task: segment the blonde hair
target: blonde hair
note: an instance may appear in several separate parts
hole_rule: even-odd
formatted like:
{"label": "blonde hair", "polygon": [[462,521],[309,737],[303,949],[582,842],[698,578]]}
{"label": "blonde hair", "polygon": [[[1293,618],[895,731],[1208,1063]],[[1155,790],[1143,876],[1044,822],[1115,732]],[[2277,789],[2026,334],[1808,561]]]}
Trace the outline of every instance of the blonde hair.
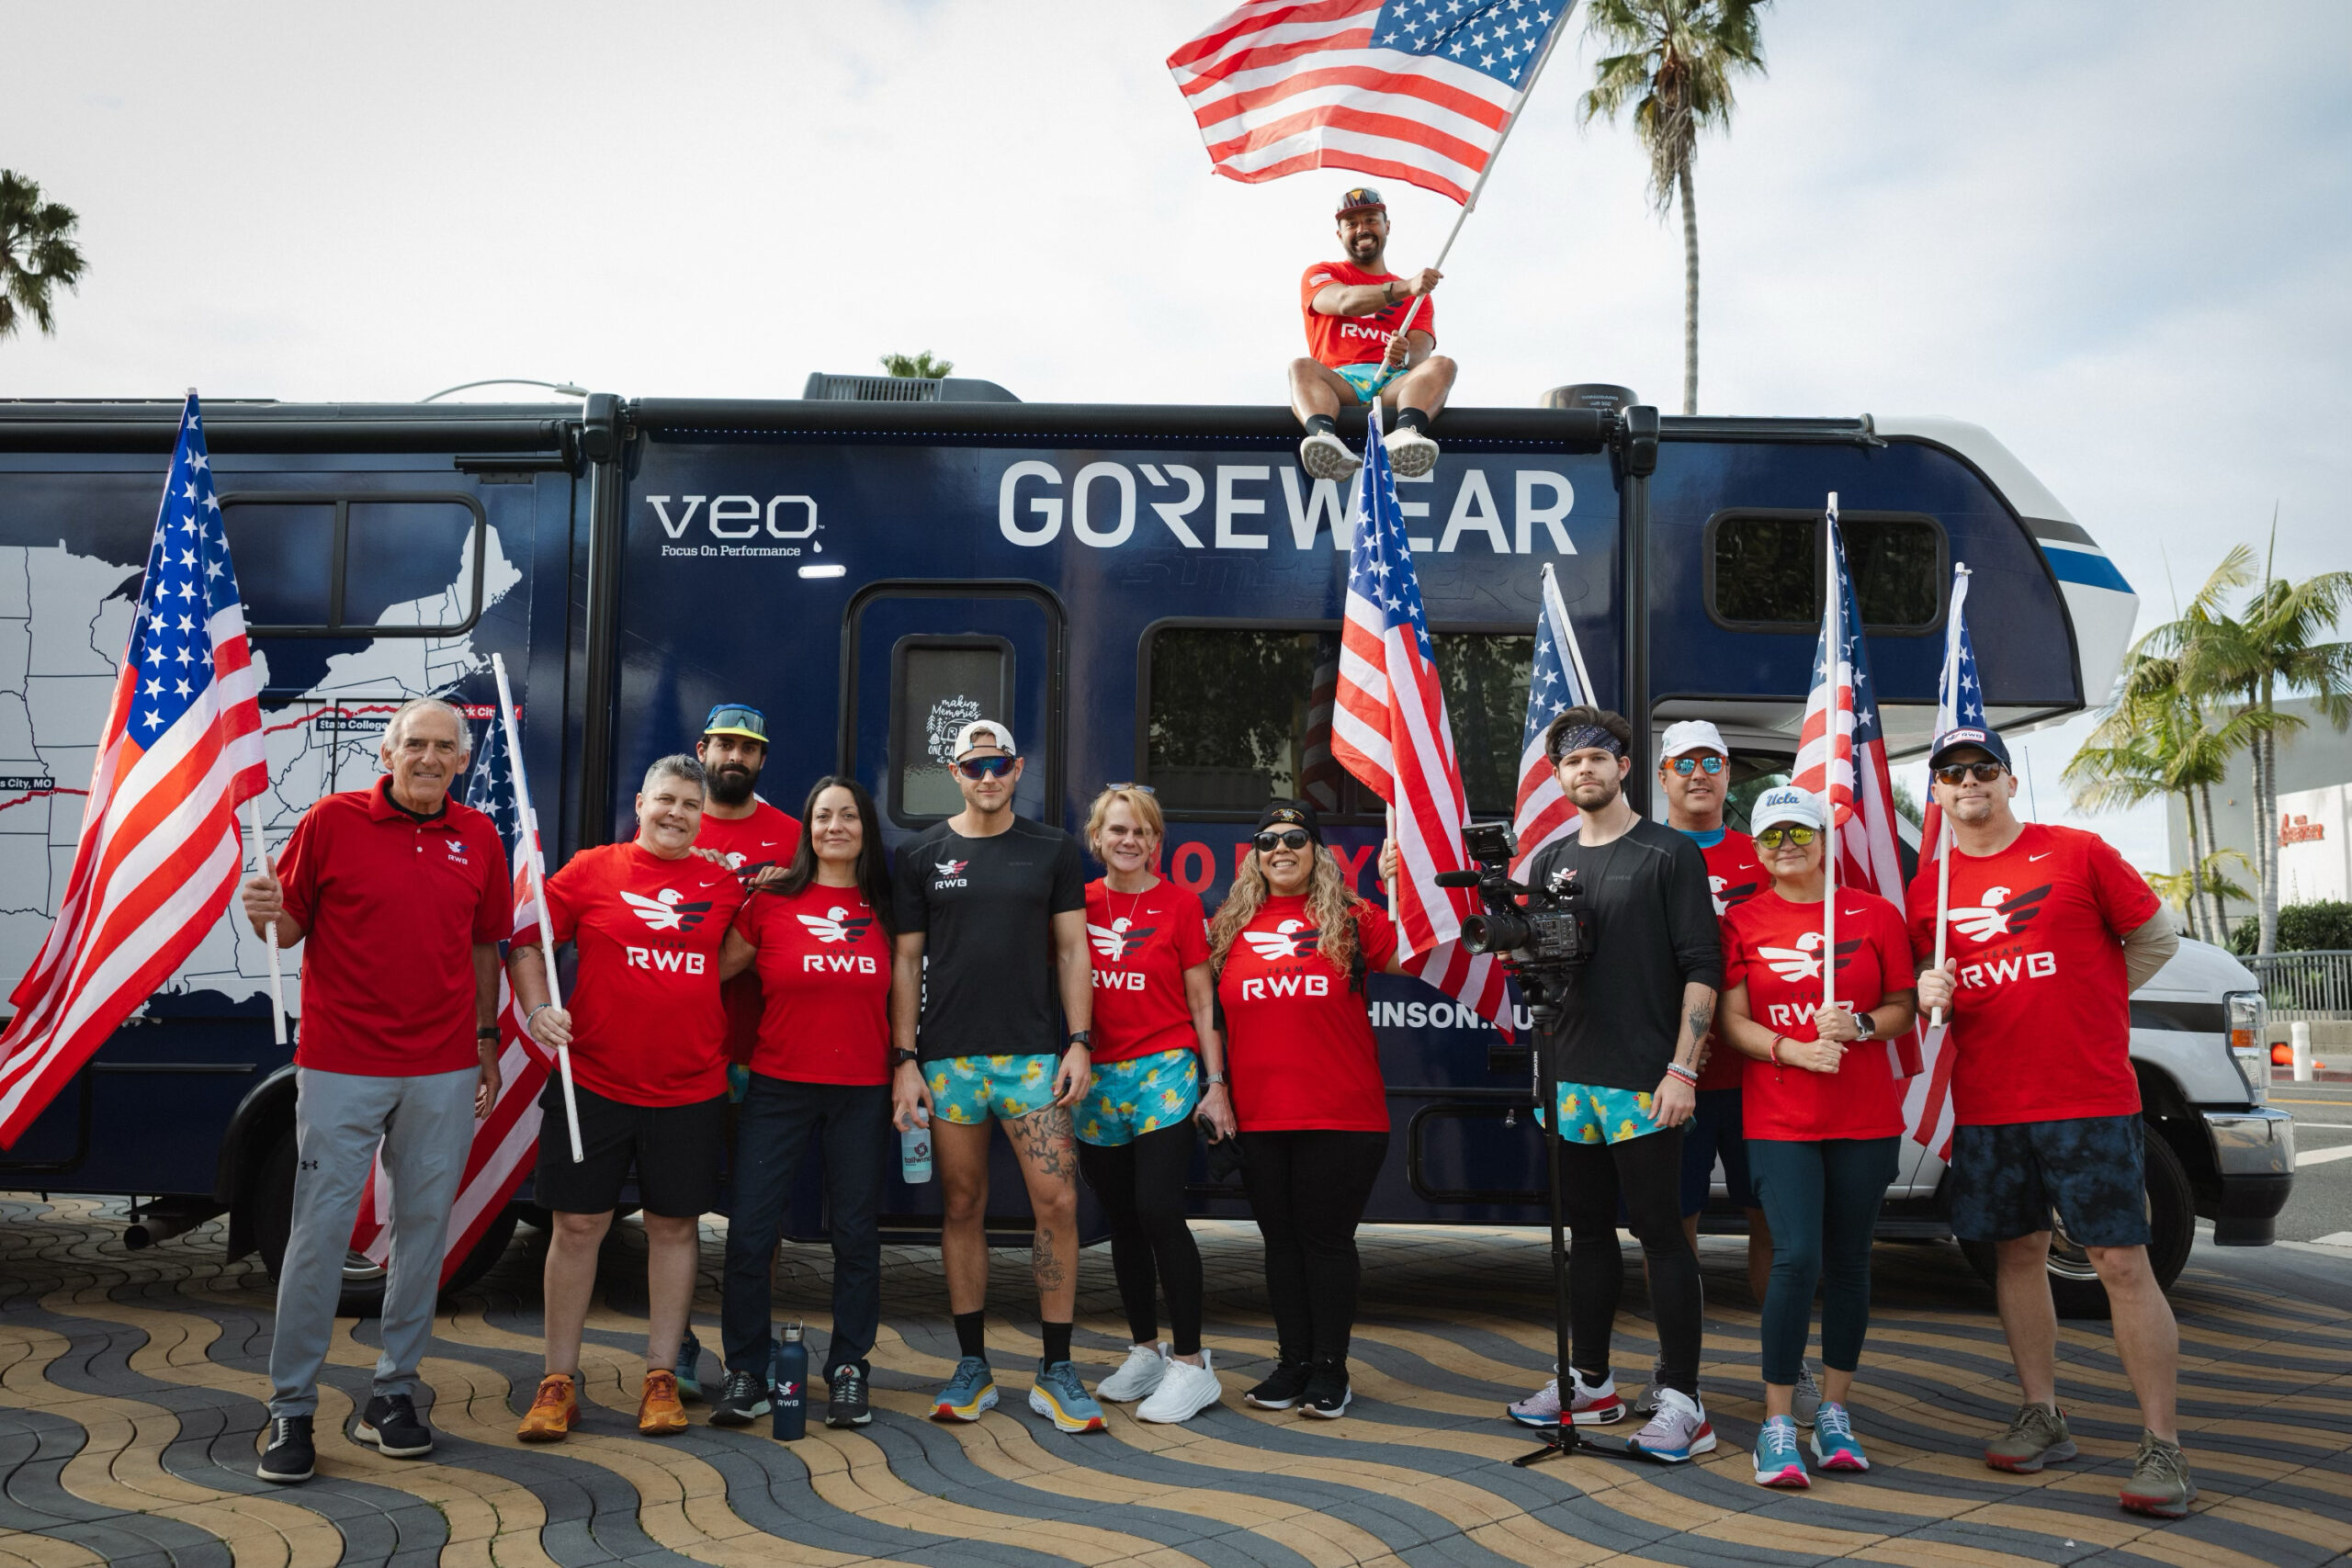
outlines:
{"label": "blonde hair", "polygon": [[[1363,900],[1351,890],[1345,874],[1329,847],[1315,846],[1306,897],[1308,911],[1318,932],[1317,953],[1341,974],[1352,976],[1358,951],[1358,931],[1352,911]],[[1213,967],[1220,973],[1231,945],[1272,895],[1258,853],[1254,852],[1243,859],[1228,895],[1211,922],[1209,933]]]}
{"label": "blonde hair", "polygon": [[1137,822],[1156,840],[1165,840],[1165,817],[1154,795],[1131,784],[1105,786],[1094,799],[1090,807],[1083,834],[1085,844],[1098,859],[1102,858],[1100,837],[1112,807],[1125,803]]}

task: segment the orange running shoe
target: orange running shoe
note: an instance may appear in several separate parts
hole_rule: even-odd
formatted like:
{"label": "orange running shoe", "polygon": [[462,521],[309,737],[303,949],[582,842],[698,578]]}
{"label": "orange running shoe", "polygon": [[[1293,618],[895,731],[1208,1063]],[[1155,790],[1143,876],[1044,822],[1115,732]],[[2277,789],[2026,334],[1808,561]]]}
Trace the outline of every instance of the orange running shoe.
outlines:
{"label": "orange running shoe", "polygon": [[681,1400],[676,1374],[669,1370],[652,1370],[645,1374],[639,1413],[639,1429],[642,1434],[662,1436],[682,1433],[687,1429],[688,1420]]}
{"label": "orange running shoe", "polygon": [[519,1439],[528,1442],[559,1442],[579,1423],[580,1414],[573,1380],[568,1373],[548,1373],[541,1381],[532,1404],[516,1430]]}

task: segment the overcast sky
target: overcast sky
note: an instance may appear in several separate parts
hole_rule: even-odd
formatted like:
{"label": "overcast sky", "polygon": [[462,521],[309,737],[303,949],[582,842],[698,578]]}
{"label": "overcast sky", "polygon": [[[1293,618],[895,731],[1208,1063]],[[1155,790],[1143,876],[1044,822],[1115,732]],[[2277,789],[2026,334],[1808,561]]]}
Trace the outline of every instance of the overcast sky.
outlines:
{"label": "overcast sky", "polygon": [[[478,376],[571,379],[628,395],[796,396],[808,370],[865,371],[881,351],[930,348],[1031,400],[1275,401],[1297,337],[1295,278],[1328,249],[1335,172],[1251,187],[1216,178],[1161,61],[1222,9],[1215,3],[937,0],[851,5],[24,7],[11,16],[0,159],[80,212],[89,273],[51,337],[0,341],[0,396],[235,395],[334,400],[405,400]],[[1703,143],[1696,172],[1702,258],[1702,411],[1754,414],[1945,413],[1987,424],[2068,504],[2142,593],[2144,628],[2240,539],[2260,541],[2276,505],[2282,570],[2346,567],[2352,320],[2352,7],[2342,5],[1894,5],[1806,0],[1765,14],[1769,76],[1743,83],[1736,128]],[[1620,380],[1671,412],[1680,396],[1681,234],[1645,208],[1643,161],[1628,130],[1577,124],[1591,49],[1555,58],[1446,269],[1445,346],[1463,365],[1457,404],[1524,404],[1567,380]],[[1443,199],[1391,185],[1395,264],[1428,261],[1456,210]],[[2077,724],[2030,747],[2036,806],[2054,820]],[[2098,822],[2142,864],[2164,863],[2160,811]]]}

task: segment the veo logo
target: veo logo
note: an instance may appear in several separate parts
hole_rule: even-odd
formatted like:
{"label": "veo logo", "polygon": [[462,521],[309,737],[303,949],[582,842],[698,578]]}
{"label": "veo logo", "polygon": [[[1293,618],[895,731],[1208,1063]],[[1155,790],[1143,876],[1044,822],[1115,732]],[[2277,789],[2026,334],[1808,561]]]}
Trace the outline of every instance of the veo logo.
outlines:
{"label": "veo logo", "polygon": [[671,541],[680,539],[707,501],[709,508],[703,513],[708,532],[721,539],[745,539],[758,536],[763,529],[768,536],[784,540],[809,539],[818,530],[818,502],[808,495],[775,495],[763,504],[752,495],[726,495],[714,498],[699,495],[678,497],[682,510],[673,522],[669,510],[673,497],[650,495],[645,497]]}

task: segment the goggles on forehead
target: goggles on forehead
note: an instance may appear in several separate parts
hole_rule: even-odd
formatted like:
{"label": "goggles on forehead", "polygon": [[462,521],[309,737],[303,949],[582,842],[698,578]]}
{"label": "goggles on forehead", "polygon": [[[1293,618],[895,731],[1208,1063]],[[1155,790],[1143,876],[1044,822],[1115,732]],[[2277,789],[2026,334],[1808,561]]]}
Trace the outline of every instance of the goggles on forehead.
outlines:
{"label": "goggles on forehead", "polygon": [[764,715],[761,710],[743,705],[721,705],[712,708],[706,722],[704,735],[729,734],[767,743],[767,734]]}

